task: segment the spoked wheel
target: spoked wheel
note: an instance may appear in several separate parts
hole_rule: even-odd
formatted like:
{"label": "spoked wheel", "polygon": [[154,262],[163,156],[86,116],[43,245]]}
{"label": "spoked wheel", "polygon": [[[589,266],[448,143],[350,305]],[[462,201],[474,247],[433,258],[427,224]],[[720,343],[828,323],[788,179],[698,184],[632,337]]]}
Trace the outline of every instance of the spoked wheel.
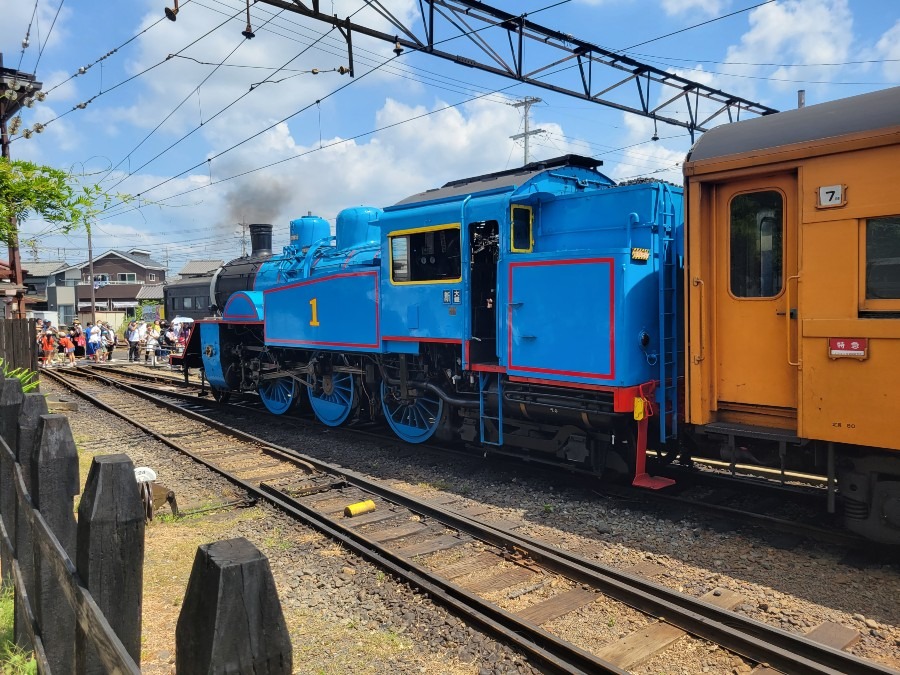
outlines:
{"label": "spoked wheel", "polygon": [[399,438],[410,443],[421,443],[427,441],[432,436],[439,426],[443,412],[443,401],[435,394],[427,391],[419,393],[415,398],[410,398],[404,401],[399,398],[399,390],[382,382],[382,405],[384,413],[389,425]]}
{"label": "spoked wheel", "polygon": [[329,374],[316,377],[314,386],[308,389],[310,403],[314,413],[320,422],[328,426],[334,427],[339,426],[347,420],[355,405],[355,390],[354,377],[351,373],[333,372]]}
{"label": "spoked wheel", "polygon": [[217,387],[210,386],[210,391],[214,399],[218,403],[225,404],[230,400],[231,394],[230,390],[215,388]]}
{"label": "spoked wheel", "polygon": [[299,385],[295,379],[290,377],[283,377],[278,379],[265,380],[258,386],[258,393],[265,407],[272,413],[276,415],[282,415],[290,410],[299,397]]}

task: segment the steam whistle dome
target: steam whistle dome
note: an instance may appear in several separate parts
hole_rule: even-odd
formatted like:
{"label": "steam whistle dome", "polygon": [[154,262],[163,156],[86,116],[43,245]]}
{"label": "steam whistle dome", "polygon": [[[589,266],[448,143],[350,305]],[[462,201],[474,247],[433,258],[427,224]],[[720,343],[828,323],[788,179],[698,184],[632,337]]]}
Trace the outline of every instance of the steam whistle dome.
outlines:
{"label": "steam whistle dome", "polygon": [[290,244],[300,251],[304,251],[317,242],[330,236],[331,232],[330,224],[325,220],[316,216],[308,215],[290,222]]}
{"label": "steam whistle dome", "polygon": [[342,210],[337,216],[336,229],[336,246],[339,251],[363,244],[372,244],[380,242],[380,228],[378,222],[383,212],[381,208],[360,206]]}

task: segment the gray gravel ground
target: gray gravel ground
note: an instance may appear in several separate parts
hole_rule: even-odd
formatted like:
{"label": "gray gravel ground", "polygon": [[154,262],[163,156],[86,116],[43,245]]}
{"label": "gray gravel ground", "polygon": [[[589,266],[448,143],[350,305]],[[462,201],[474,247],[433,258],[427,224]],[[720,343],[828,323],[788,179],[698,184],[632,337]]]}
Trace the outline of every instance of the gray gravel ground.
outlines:
{"label": "gray gravel ground", "polygon": [[[251,508],[216,511],[178,521],[159,517],[147,528],[142,669],[144,673],[174,673],[174,629],[196,544],[241,536],[250,540],[268,557],[292,637],[295,672],[302,673],[476,673],[480,675],[535,672],[518,653],[471,628],[417,592],[317,533],[263,503]],[[126,452],[137,466],[153,466],[162,482],[176,493],[181,510],[210,506],[244,496],[223,478],[173,451],[108,413],[82,404],[77,412],[67,412],[82,459],[82,481],[86,474],[90,455]],[[53,383],[44,383],[43,391],[73,397]],[[186,538],[191,545],[184,555],[179,553]]]}
{"label": "gray gravel ground", "polygon": [[[859,630],[862,639],[849,651],[900,670],[900,568],[898,562],[866,562],[844,549],[800,541],[786,550],[783,536],[776,539],[778,548],[763,535],[739,531],[722,532],[704,525],[700,516],[674,521],[657,518],[635,504],[580,489],[567,489],[566,474],[546,470],[534,471],[518,463],[439,456],[398,443],[361,440],[318,427],[302,434],[232,414],[228,417],[234,425],[305,453],[379,478],[393,480],[398,488],[421,494],[454,493],[473,503],[492,506],[489,516],[523,523],[519,531],[596,560],[625,569],[656,563],[662,570],[655,580],[672,588],[698,596],[721,586],[740,593],[746,600],[736,611],[792,632],[805,632],[826,620]],[[688,672],[669,660],[666,672]],[[653,661],[639,672],[657,673]]]}
{"label": "gray gravel ground", "polygon": [[[636,503],[610,498],[582,488],[567,488],[567,475],[546,470],[535,471],[518,463],[440,456],[398,443],[363,439],[322,428],[286,427],[231,409],[220,414],[224,421],[268,440],[381,479],[394,481],[395,486],[422,495],[455,494],[473,503],[492,507],[489,516],[520,523],[522,532],[607,564],[645,574],[674,589],[699,596],[719,586],[740,593],[745,600],[736,611],[792,632],[804,632],[826,620],[860,630],[861,639],[851,652],[900,669],[900,567],[897,563],[865,562],[841,549],[802,542],[784,549],[785,542],[746,532],[723,532],[705,525],[698,516],[673,521],[657,517]],[[499,666],[490,657],[496,646],[483,647],[461,627],[449,631],[451,643],[444,644],[449,629],[441,628],[440,610],[432,607],[422,629],[408,608],[422,601],[420,595],[403,595],[399,604],[371,591],[371,584],[362,583],[377,571],[351,575],[341,571],[345,565],[359,572],[361,565],[345,558],[321,572],[304,553],[294,547],[290,557],[271,556],[281,588],[288,587],[284,605],[342,620],[358,621],[369,630],[384,630],[383,612],[388,612],[392,628],[412,637],[432,656],[477,672],[483,668],[525,672],[505,654]],[[749,665],[700,640],[683,639],[672,649],[634,670],[640,673],[749,673]],[[592,606],[550,624],[571,641],[590,648],[622,636],[639,619],[628,612]],[[330,601],[334,597],[356,599],[350,607]],[[315,590],[304,581],[316,577]],[[174,466],[189,475],[179,459]],[[603,620],[613,625],[598,631]]]}

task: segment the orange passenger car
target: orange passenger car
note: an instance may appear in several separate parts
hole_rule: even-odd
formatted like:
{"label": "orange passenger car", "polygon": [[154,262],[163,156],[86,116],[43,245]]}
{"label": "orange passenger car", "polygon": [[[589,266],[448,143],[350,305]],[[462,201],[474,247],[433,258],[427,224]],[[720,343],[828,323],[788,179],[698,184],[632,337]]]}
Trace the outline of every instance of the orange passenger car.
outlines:
{"label": "orange passenger car", "polygon": [[723,456],[737,457],[742,448],[775,466],[820,471],[829,475],[830,505],[840,496],[847,527],[874,539],[900,544],[900,88],[882,91],[719,127],[705,134],[693,148],[685,164],[687,215],[686,242],[686,422],[703,438],[722,444]]}

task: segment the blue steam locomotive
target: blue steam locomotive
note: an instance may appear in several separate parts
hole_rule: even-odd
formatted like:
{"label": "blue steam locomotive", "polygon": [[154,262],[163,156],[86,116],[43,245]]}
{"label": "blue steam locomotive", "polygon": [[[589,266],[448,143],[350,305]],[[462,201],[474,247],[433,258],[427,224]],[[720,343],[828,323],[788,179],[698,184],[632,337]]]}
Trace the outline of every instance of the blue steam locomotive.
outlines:
{"label": "blue steam locomotive", "polygon": [[383,419],[404,442],[419,443],[432,438],[459,438],[494,451],[529,455],[533,460],[572,464],[595,472],[628,475],[637,484],[656,488],[671,482],[645,474],[644,455],[651,433],[658,448],[673,442],[677,432],[682,353],[683,189],[661,181],[642,181],[619,185],[597,170],[600,161],[571,155],[515,169],[451,182],[384,208],[351,207],[338,214],[334,236],[327,221],[310,215],[290,222],[290,243],[279,256],[271,253],[271,225],[251,225],[253,253],[221,267],[211,282],[215,317],[197,322],[183,356],[184,366],[202,369],[218,401],[235,391],[256,391],[270,412],[283,415],[305,397],[317,419],[327,426]]}

